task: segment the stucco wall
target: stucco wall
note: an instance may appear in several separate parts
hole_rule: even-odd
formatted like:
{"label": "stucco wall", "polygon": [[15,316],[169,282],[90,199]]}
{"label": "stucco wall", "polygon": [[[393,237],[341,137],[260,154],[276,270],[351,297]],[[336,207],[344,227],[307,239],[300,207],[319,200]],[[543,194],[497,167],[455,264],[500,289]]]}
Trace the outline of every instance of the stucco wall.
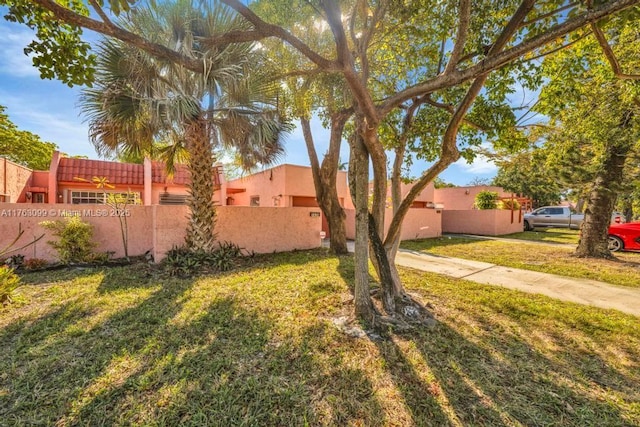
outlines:
{"label": "stucco wall", "polygon": [[[292,197],[316,197],[312,174],[310,167],[285,164],[245,177],[227,182],[227,187],[231,189],[245,189],[246,191],[239,193],[229,193],[228,196],[233,198],[233,206],[249,206],[251,196],[260,196],[260,207],[293,207]],[[346,203],[350,203],[350,197],[348,191],[346,172],[339,170],[336,183],[339,198]]]}
{"label": "stucco wall", "polygon": [[153,184],[151,191],[151,204],[156,205],[160,204],[160,194],[165,192],[165,190],[172,195],[188,195],[188,190],[186,186],[180,185],[179,186],[166,184]]}
{"label": "stucco wall", "polygon": [[519,216],[519,211],[513,211],[513,223],[512,220],[512,212],[509,210],[499,210],[444,210],[442,218],[442,231],[445,233],[456,233],[495,236],[509,234],[523,231],[523,224]]}
{"label": "stucco wall", "polygon": [[[434,197],[434,193],[435,189],[433,183],[429,183],[418,195],[415,199],[416,202],[435,202]],[[410,191],[414,184],[406,184],[402,183],[401,186],[401,190],[403,197]],[[391,194],[389,188],[389,195]]]}
{"label": "stucco wall", "polygon": [[279,206],[282,207],[290,206],[290,202],[285,195],[285,179],[286,181],[285,164],[277,167],[253,174],[249,176],[227,182],[227,188],[240,189],[245,189],[244,192],[227,195],[233,199],[232,206],[249,206],[251,196],[260,196],[260,207],[273,207],[275,198],[279,198]]}
{"label": "stucco wall", "polygon": [[[234,242],[248,251],[263,253],[315,248],[320,246],[321,219],[318,208],[261,208],[225,206],[217,208],[217,218],[216,231],[218,240]],[[20,225],[25,232],[19,242],[19,247],[44,233],[44,238],[32,246],[18,252],[29,258],[43,258],[54,262],[58,255],[46,242],[53,239],[49,231],[38,224],[43,221],[59,219],[67,215],[77,215],[94,226],[94,241],[97,245],[96,252],[113,251],[116,257],[124,256],[119,221],[112,209],[103,205],[73,205],[69,204],[45,205],[6,204],[0,204],[0,247],[5,247],[16,237]],[[152,206],[128,206],[129,254],[133,256],[152,250],[156,261],[161,260],[172,247],[183,245],[188,221],[188,206],[165,206],[156,205]]]}
{"label": "stucco wall", "polygon": [[[420,238],[428,238],[442,236],[442,211],[434,209],[413,209],[412,207],[406,215],[403,221],[401,233],[401,240],[410,240]],[[345,209],[346,219],[345,223],[347,239],[355,239],[355,210],[351,209]],[[387,232],[392,219],[392,209],[387,209],[385,213],[385,232]]]}
{"label": "stucco wall", "polygon": [[435,189],[434,194],[435,203],[440,203],[444,205],[444,209],[452,211],[453,210],[467,210],[474,209],[475,198],[478,193],[482,191],[490,191],[497,192],[499,197],[508,197],[512,195],[504,191],[501,187],[491,186],[472,186],[468,187],[459,187]]}
{"label": "stucco wall", "polygon": [[4,194],[9,196],[8,202],[13,203],[26,201],[25,196],[25,188],[32,175],[32,170],[12,162],[4,158],[0,158],[0,194]]}
{"label": "stucco wall", "polygon": [[156,261],[162,260],[170,249],[175,246],[180,246],[184,245],[189,215],[189,208],[185,205],[180,206],[152,205],[153,213],[152,219],[153,223],[153,254]]}
{"label": "stucco wall", "polygon": [[[0,247],[6,247],[17,235],[20,226],[25,232],[16,246],[20,246],[45,233],[45,237],[32,246],[18,252],[29,258],[42,258],[52,261],[57,259],[57,253],[46,242],[54,238],[49,231],[38,224],[43,221],[63,219],[65,215],[78,215],[84,221],[94,225],[94,241],[97,245],[96,251],[100,252],[111,251],[115,252],[115,257],[124,257],[120,225],[117,214],[112,208],[102,205],[82,205],[58,204],[54,207],[47,205],[2,204],[0,208]],[[139,255],[152,248],[152,213],[150,207],[138,206],[127,207],[128,215],[127,219],[129,234],[129,255]]]}
{"label": "stucco wall", "polygon": [[218,219],[216,227],[217,241],[230,241],[247,250],[262,253],[278,252],[316,248],[321,245],[320,235],[321,225],[320,209],[299,207],[286,209],[278,208],[258,208],[235,206],[224,206],[217,209]]}

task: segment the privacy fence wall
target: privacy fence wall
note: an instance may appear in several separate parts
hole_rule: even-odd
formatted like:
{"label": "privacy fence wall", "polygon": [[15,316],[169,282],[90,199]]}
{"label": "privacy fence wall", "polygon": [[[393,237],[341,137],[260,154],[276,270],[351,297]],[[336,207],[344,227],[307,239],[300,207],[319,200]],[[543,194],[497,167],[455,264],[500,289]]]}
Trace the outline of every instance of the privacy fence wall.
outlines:
{"label": "privacy fence wall", "polygon": [[[157,262],[173,247],[183,245],[188,219],[188,208],[184,206],[128,206],[123,210],[117,210],[105,205],[83,205],[63,204],[47,205],[0,203],[0,248],[8,246],[21,229],[25,232],[15,246],[21,246],[44,234],[44,238],[31,246],[8,255],[19,253],[28,258],[41,258],[53,261],[57,259],[57,254],[46,242],[55,238],[39,224],[43,221],[56,220],[76,216],[93,225],[96,252],[113,252],[115,258],[124,256],[119,217],[125,216],[127,221],[129,255],[141,255],[150,250]],[[216,209],[216,239],[221,242],[230,241],[250,252],[265,253],[316,248],[320,246],[321,217],[319,208],[301,208],[221,206]]]}
{"label": "privacy fence wall", "polygon": [[495,209],[491,210],[444,210],[442,218],[442,229],[444,233],[454,233],[495,236],[509,234],[523,231],[522,214],[520,211],[501,210]]}
{"label": "privacy fence wall", "polygon": [[[442,235],[442,209],[411,208],[407,213],[403,221],[401,231],[401,240],[408,240],[438,237]],[[355,239],[355,209],[345,209],[346,217],[345,225],[346,227],[346,235],[348,239]],[[387,209],[385,213],[385,233],[387,232],[393,217],[393,213],[391,209]]]}

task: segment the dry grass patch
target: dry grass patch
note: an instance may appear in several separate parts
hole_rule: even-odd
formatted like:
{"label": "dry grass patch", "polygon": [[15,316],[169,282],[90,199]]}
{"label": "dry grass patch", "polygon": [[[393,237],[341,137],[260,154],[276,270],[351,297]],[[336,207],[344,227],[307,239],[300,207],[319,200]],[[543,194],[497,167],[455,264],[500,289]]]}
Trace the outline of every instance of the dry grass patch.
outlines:
{"label": "dry grass patch", "polygon": [[640,424],[640,322],[632,316],[402,269],[405,284],[422,299],[433,304],[440,325],[400,335],[391,333],[377,340],[349,338],[333,327],[331,319],[352,311],[349,289],[353,282],[352,257],[335,258],[320,250],[261,257],[241,271],[186,280],[161,278],[135,267],[62,272],[53,275],[31,274],[24,279],[29,283],[15,291],[21,302],[0,312],[0,425],[195,425],[336,425],[397,426],[498,425],[619,426]]}
{"label": "dry grass patch", "polygon": [[579,240],[579,230],[575,230],[560,228],[555,228],[541,229],[539,228],[532,231],[525,231],[502,236],[500,237],[522,240],[534,241],[550,243],[570,244],[577,245]]}
{"label": "dry grass patch", "polygon": [[426,239],[402,242],[402,248],[434,254],[480,261],[510,267],[555,274],[572,277],[597,280],[620,286],[633,287],[640,287],[640,253],[622,253],[616,254],[617,260],[584,259],[572,256],[575,247],[559,245],[543,245],[524,241],[520,243],[457,237],[440,237],[442,238]]}

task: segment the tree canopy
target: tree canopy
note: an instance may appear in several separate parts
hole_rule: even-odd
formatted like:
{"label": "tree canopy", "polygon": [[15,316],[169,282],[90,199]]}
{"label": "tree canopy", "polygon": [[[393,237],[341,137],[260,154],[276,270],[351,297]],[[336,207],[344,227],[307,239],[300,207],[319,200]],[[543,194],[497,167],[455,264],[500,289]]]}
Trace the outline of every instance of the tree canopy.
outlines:
{"label": "tree canopy", "polygon": [[10,119],[6,112],[6,107],[0,105],[0,154],[10,160],[35,170],[48,170],[50,166],[52,156],[54,151],[59,147],[54,143],[42,141],[39,136],[28,131],[20,130]]}

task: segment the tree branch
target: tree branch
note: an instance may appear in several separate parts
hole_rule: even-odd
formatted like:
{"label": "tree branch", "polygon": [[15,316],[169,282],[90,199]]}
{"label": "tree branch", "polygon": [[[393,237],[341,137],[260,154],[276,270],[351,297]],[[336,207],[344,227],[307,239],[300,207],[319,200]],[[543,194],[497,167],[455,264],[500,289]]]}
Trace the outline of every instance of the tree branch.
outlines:
{"label": "tree branch", "polygon": [[[414,185],[400,205],[391,222],[384,244],[385,248],[390,249],[400,232],[401,224],[409,208],[417,196],[437,175],[460,157],[456,142],[459,129],[469,109],[481,91],[488,77],[489,71],[481,74],[474,80],[463,99],[453,114],[442,139],[440,158]],[[520,5],[492,46],[489,52],[490,55],[501,51],[517,31],[521,23],[534,6],[536,0],[524,0]]]}
{"label": "tree branch", "polygon": [[553,27],[546,32],[523,42],[513,47],[500,52],[493,53],[479,63],[466,69],[452,72],[448,74],[442,74],[412,87],[406,89],[388,98],[378,106],[378,111],[381,116],[387,114],[406,100],[471,80],[484,73],[492,71],[512,62],[523,55],[536,49],[590,23],[595,22],[609,15],[632,7],[638,4],[640,0],[614,0],[566,21]]}
{"label": "tree branch", "polygon": [[72,10],[62,6],[53,0],[33,0],[34,3],[44,8],[52,13],[55,19],[69,24],[84,28],[121,40],[157,57],[167,59],[181,65],[194,72],[201,73],[205,72],[204,62],[200,60],[192,59],[162,45],[150,42],[142,37],[115,25],[110,21],[102,22],[86,16],[77,13]]}
{"label": "tree branch", "polygon": [[600,45],[607,60],[610,64],[614,73],[617,78],[628,80],[640,80],[640,74],[624,74],[617,59],[602,30],[598,27],[596,23],[591,23],[590,26],[599,44]]}
{"label": "tree branch", "polygon": [[267,23],[259,17],[239,0],[222,0],[223,3],[235,10],[254,26],[256,31],[265,37],[274,36],[288,43],[311,61],[326,71],[336,71],[340,69],[337,63],[323,57],[314,51],[301,40],[290,33],[281,27]]}
{"label": "tree branch", "polygon": [[460,15],[456,39],[450,58],[444,70],[444,75],[454,70],[458,64],[464,50],[464,46],[466,41],[470,23],[471,5],[471,0],[460,0],[459,7],[459,15]]}
{"label": "tree branch", "polygon": [[341,11],[338,5],[332,0],[322,0],[321,4],[327,16],[327,21],[332,31],[336,45],[338,59],[338,63],[342,66],[342,72],[354,95],[355,100],[367,118],[369,126],[373,126],[380,121],[376,108],[369,92],[366,87],[366,83],[357,73],[353,59],[353,55],[350,50],[348,45],[341,18]]}
{"label": "tree branch", "polygon": [[[441,103],[430,98],[430,96],[426,96],[424,102],[434,107],[445,110],[452,114],[455,112],[454,106],[450,104]],[[465,117],[464,123],[482,132],[486,132],[486,128],[485,128],[478,124],[466,118]]]}

